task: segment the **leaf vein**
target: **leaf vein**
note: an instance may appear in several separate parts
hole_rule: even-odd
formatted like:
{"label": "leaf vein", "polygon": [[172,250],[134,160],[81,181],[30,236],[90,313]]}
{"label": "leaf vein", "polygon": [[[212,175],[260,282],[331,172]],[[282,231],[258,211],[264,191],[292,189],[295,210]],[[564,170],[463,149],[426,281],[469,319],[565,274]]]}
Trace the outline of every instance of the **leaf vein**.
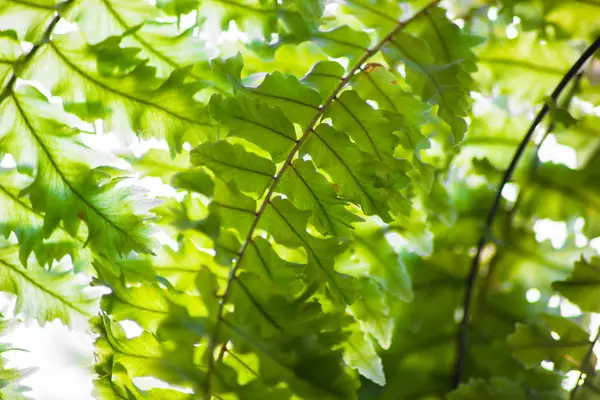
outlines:
{"label": "leaf vein", "polygon": [[103,89],[114,94],[124,97],[131,101],[140,103],[157,109],[176,118],[187,122],[191,124],[202,126],[213,126],[209,123],[202,123],[180,115],[162,106],[140,98],[133,96],[128,93],[120,91],[94,78],[74,64],[62,53],[59,50],[54,43],[50,41],[49,44],[54,51],[65,64],[74,71]]}
{"label": "leaf vein", "polygon": [[28,129],[33,136],[40,147],[45,152],[46,156],[61,179],[74,194],[88,207],[95,213],[118,231],[138,245],[142,248],[148,247],[140,243],[139,243],[130,236],[125,229],[121,227],[102,213],[92,204],[77,190],[73,186],[70,181],[67,180],[64,174],[57,165],[55,160],[43,141],[40,138],[31,124],[25,113],[14,94],[10,94],[20,114]]}
{"label": "leaf vein", "polygon": [[[359,70],[362,65],[383,47],[385,43],[393,39],[393,36],[403,29],[414,20],[421,16],[425,10],[438,4],[440,0],[433,0],[421,10],[408,19],[404,21],[399,22],[395,28],[374,47],[366,52],[345,77],[341,78],[339,84],[329,97],[322,107],[320,107],[300,139],[292,149],[288,157],[276,175],[259,209],[240,251],[236,264],[232,267],[220,305],[216,322],[213,333],[209,339],[208,346],[208,354],[213,354],[215,349],[218,332],[219,323],[223,321],[223,313],[232,282],[236,279],[236,272],[251,240],[258,223],[266,208],[283,174],[291,163],[302,145],[324,113],[332,103],[334,99],[342,90],[346,85],[350,78]],[[214,369],[215,360],[213,356],[209,356],[208,370],[207,374],[209,377]],[[205,395],[210,398],[210,379],[207,379],[205,385]]]}

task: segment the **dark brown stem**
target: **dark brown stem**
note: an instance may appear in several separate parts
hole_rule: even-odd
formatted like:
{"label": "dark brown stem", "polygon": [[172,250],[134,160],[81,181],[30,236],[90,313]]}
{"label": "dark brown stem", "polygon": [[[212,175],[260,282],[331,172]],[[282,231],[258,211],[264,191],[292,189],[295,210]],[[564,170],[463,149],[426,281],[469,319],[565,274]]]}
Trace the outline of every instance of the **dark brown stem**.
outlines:
{"label": "dark brown stem", "polygon": [[[506,184],[510,181],[515,170],[525,150],[532,138],[535,130],[550,110],[547,102],[538,113],[515,152],[511,161],[504,174],[487,217],[483,233],[478,244],[476,253],[469,272],[463,304],[463,316],[457,334],[457,352],[452,383],[452,388],[457,388],[462,381],[466,364],[466,359],[468,343],[468,333],[472,299],[480,267],[480,259],[483,249],[487,243],[497,214],[499,210],[502,197],[501,193]],[[550,96],[555,103],[570,81],[574,79],[585,63],[595,52],[600,46],[600,37],[598,37],[583,53],[563,77]]]}
{"label": "dark brown stem", "polygon": [[[21,59],[16,61],[15,64],[20,63],[20,67],[23,68],[33,57],[37,52],[42,45],[49,41],[51,35],[54,29],[61,18],[59,14],[57,13],[50,22],[47,27],[43,33],[41,38],[39,42],[33,46],[29,52]],[[11,71],[11,75],[6,85],[0,94],[0,103],[7,97],[9,96],[12,91],[18,77],[14,70],[18,65],[14,65]],[[64,4],[71,2],[73,0],[70,0]]]}
{"label": "dark brown stem", "polygon": [[[527,181],[520,189],[516,199],[506,215],[506,221],[504,233],[502,240],[503,245],[510,246],[510,231],[512,228],[516,212],[523,198]],[[540,164],[538,153],[542,145],[546,139],[556,128],[556,121],[552,119],[542,139],[539,143],[535,144],[533,151],[533,157],[527,175],[527,180],[531,179]],[[480,295],[478,297],[478,304],[483,307],[486,302],[486,298],[493,279],[495,270],[498,263],[499,254],[496,254],[489,264],[487,273],[485,277]],[[579,91],[580,87],[580,83],[583,73],[579,72],[575,78],[569,91],[565,96],[560,108],[568,109],[573,98]]]}
{"label": "dark brown stem", "polygon": [[[528,175],[530,178],[535,172],[540,164],[538,153],[542,145],[547,138],[556,128],[556,121],[552,120],[549,125],[541,141],[535,145],[533,158]],[[567,94],[561,107],[567,110],[573,98],[580,90],[580,83],[583,73],[579,72],[574,79],[574,82],[570,90]],[[507,219],[507,224],[509,228],[512,224],[512,222],[515,213],[522,199],[525,188],[521,188],[514,203],[508,212]]]}
{"label": "dark brown stem", "polygon": [[586,353],[581,363],[579,370],[579,375],[575,386],[571,392],[569,396],[569,400],[573,400],[576,398],[575,396],[580,386],[582,386],[585,381],[586,377],[583,376],[585,372],[584,371],[592,358],[594,351],[593,351],[596,344],[600,339],[600,325],[597,329],[597,332]]}

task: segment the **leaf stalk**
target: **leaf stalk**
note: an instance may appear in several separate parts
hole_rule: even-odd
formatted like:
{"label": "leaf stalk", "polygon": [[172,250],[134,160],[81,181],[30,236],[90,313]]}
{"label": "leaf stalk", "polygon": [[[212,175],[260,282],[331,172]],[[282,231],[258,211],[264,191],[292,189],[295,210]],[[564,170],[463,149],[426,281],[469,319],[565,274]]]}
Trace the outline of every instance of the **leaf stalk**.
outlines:
{"label": "leaf stalk", "polygon": [[[57,12],[48,25],[46,29],[45,29],[39,42],[34,45],[29,52],[16,61],[11,71],[11,75],[2,91],[0,94],[0,103],[11,94],[18,77],[15,69],[19,68],[21,70],[33,57],[37,52],[41,46],[49,41],[53,31],[61,18],[60,14]],[[74,0],[69,0],[61,5],[65,6]]]}
{"label": "leaf stalk", "polygon": [[399,22],[397,26],[374,46],[366,51],[363,55],[341,80],[338,85],[324,103],[317,111],[300,138],[294,146],[273,180],[251,226],[234,265],[231,269],[217,314],[217,320],[212,334],[209,340],[207,350],[208,358],[208,369],[204,386],[206,399],[210,400],[210,375],[214,372],[215,362],[221,359],[226,350],[227,343],[222,344],[216,361],[214,357],[220,325],[223,319],[223,314],[233,282],[236,278],[236,273],[250,243],[260,220],[276,189],[283,175],[291,165],[298,152],[321,118],[345,87],[349,81],[373,55],[380,51],[385,44],[392,40],[394,36],[415,20],[427,13],[429,9],[437,5],[442,0],[433,0],[406,20]]}
{"label": "leaf stalk", "polygon": [[594,353],[594,348],[600,339],[600,325],[597,329],[597,332],[588,349],[581,363],[579,370],[580,371],[575,386],[570,393],[569,400],[574,400],[577,392],[580,387],[584,384],[586,379],[588,375],[584,376],[585,373],[584,370],[591,360]]}
{"label": "leaf stalk", "polygon": [[[492,227],[500,208],[502,190],[510,180],[530,141],[536,129],[551,109],[547,102],[537,114],[514,154],[509,165],[505,171],[502,180],[497,189],[493,204],[489,211],[481,237],[466,281],[467,285],[463,302],[463,314],[457,334],[457,352],[451,388],[455,389],[459,386],[463,379],[466,362],[471,305],[474,291],[480,268],[480,262],[481,254],[492,232]],[[600,47],[600,36],[582,53],[579,58],[565,74],[552,93],[550,97],[552,101],[556,102],[563,91],[567,86],[578,74],[585,63]]]}

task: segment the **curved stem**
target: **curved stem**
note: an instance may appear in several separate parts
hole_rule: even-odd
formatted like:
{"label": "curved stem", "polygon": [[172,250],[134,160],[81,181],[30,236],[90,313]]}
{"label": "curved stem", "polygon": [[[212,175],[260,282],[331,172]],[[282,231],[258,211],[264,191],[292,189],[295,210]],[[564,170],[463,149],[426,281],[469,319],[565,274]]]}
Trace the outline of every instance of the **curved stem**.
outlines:
{"label": "curved stem", "polygon": [[586,353],[581,363],[579,370],[579,375],[575,386],[571,392],[569,396],[569,400],[573,400],[576,398],[575,396],[579,388],[584,384],[585,380],[589,375],[584,376],[585,373],[584,370],[589,363],[593,355],[593,351],[595,346],[600,339],[600,325],[597,329],[597,332]]}
{"label": "curved stem", "polygon": [[[10,77],[7,82],[6,85],[0,93],[0,103],[7,97],[10,95],[16,82],[18,77],[15,68],[17,67],[17,63],[21,62],[21,69],[23,69],[28,62],[32,59],[42,45],[49,41],[53,31],[61,18],[60,14],[56,13],[44,31],[39,42],[34,45],[28,53],[14,63]],[[65,6],[74,0],[69,0],[61,4],[61,6]]]}
{"label": "curved stem", "polygon": [[[511,246],[509,233],[512,228],[516,212],[522,201],[527,183],[533,176],[541,163],[538,154],[541,147],[547,138],[556,128],[556,122],[553,118],[549,124],[547,129],[542,139],[534,145],[533,155],[525,181],[520,189],[516,199],[506,214],[506,220],[504,232],[504,236],[501,241],[506,246]],[[477,303],[482,306],[485,306],[487,295],[496,270],[498,254],[497,252],[489,264],[487,273],[482,284],[482,289],[479,293]],[[559,108],[568,109],[574,97],[580,90],[580,83],[583,73],[579,72],[573,80],[573,84]]]}
{"label": "curved stem", "polygon": [[[549,125],[542,139],[539,143],[535,144],[534,149],[534,154],[528,175],[529,180],[541,163],[539,158],[537,155],[544,142],[551,133],[553,133],[556,128],[556,121],[552,120]],[[560,108],[568,109],[573,98],[580,90],[580,82],[584,72],[579,72],[573,80],[573,84],[564,101]],[[515,213],[522,199],[524,191],[523,187],[519,192],[515,201],[508,212],[508,217],[507,224],[511,224]]]}
{"label": "curved stem", "polygon": [[[300,138],[294,146],[273,180],[251,226],[234,265],[231,269],[217,314],[217,319],[214,329],[207,346],[208,360],[208,369],[205,384],[205,397],[210,400],[210,375],[214,369],[215,359],[214,354],[217,344],[219,328],[223,319],[223,314],[233,282],[236,278],[236,273],[247,250],[260,220],[266,209],[283,175],[291,165],[301,147],[312,132],[324,114],[335,100],[341,91],[345,88],[349,81],[361,68],[363,64],[375,54],[398,33],[414,20],[427,13],[430,8],[438,4],[441,0],[432,0],[429,4],[405,21],[400,21],[396,27],[373,47],[365,51],[363,55],[341,80],[338,85],[324,103],[317,111]],[[217,361],[224,355],[226,342],[221,347]]]}
{"label": "curved stem", "polygon": [[[467,285],[463,302],[463,315],[457,334],[457,353],[452,383],[452,388],[457,388],[462,381],[466,362],[466,356],[468,341],[469,322],[471,314],[471,303],[480,267],[480,259],[482,251],[488,241],[494,221],[499,210],[502,197],[501,193],[506,184],[510,181],[515,170],[527,146],[531,140],[535,130],[551,109],[546,103],[538,113],[516,150],[510,163],[504,174],[487,217],[483,233],[479,241],[467,280]],[[598,37],[583,53],[563,77],[550,96],[550,100],[556,102],[570,81],[574,79],[584,64],[600,46],[600,37]]]}

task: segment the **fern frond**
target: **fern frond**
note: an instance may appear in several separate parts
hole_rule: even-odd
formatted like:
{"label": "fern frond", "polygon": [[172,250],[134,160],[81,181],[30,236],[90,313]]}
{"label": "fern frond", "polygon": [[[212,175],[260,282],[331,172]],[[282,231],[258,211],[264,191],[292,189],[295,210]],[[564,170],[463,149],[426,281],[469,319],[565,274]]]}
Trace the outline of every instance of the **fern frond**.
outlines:
{"label": "fern frond", "polygon": [[158,365],[164,362],[162,358],[162,352],[160,344],[153,334],[145,330],[141,335],[134,338],[128,339],[124,331],[118,323],[104,315],[94,319],[94,329],[100,335],[95,343],[98,360],[95,367],[97,376],[93,393],[101,398],[146,399],[182,399],[189,398],[189,395],[173,389],[152,389],[148,391],[143,391],[138,388],[131,378],[154,375]]}
{"label": "fern frond", "polygon": [[[224,328],[239,346],[251,346],[259,355],[262,365],[269,365],[270,361],[260,355],[265,350],[247,330],[253,322],[244,318],[239,324],[229,321],[229,313],[225,312],[228,300],[236,304],[233,318],[245,302],[254,305],[246,313],[259,313],[260,319],[273,327],[271,341],[275,342],[285,324],[281,324],[279,312],[272,316],[273,306],[266,307],[258,292],[239,280],[247,272],[240,268],[252,248],[258,232],[267,232],[274,242],[289,249],[302,249],[305,253],[306,271],[303,280],[337,307],[353,304],[359,286],[355,278],[335,271],[334,260],[346,247],[340,237],[318,237],[306,231],[309,217],[316,221],[330,220],[328,225],[316,223],[315,227],[325,234],[331,234],[331,228],[341,231],[331,222],[348,211],[343,208],[344,200],[359,205],[366,215],[379,215],[383,220],[392,221],[391,214],[409,213],[400,191],[409,182],[401,177],[411,166],[393,156],[398,141],[393,128],[382,115],[371,108],[356,92],[344,91],[350,80],[366,61],[376,53],[404,27],[406,23],[400,23],[393,32],[371,49],[367,49],[346,75],[340,79],[326,99],[294,77],[275,73],[266,76],[262,83],[253,88],[245,85],[240,76],[242,65],[239,57],[216,63],[215,67],[230,77],[236,92],[235,102],[251,100],[257,110],[262,102],[283,111],[275,118],[286,126],[287,134],[275,129],[281,137],[289,137],[294,142],[285,144],[290,150],[284,162],[276,168],[267,158],[251,153],[252,148],[225,139],[195,149],[196,154],[210,155],[211,159],[192,158],[193,162],[211,169],[219,180],[235,181],[235,186],[228,189],[250,192],[259,198],[258,211],[248,210],[249,214],[254,215],[252,223],[232,226],[234,231],[221,234],[217,243],[231,255],[221,255],[225,263],[233,265],[216,313],[211,313],[216,320],[205,355],[208,359],[208,371],[204,382],[208,393],[222,356],[228,351],[224,342],[217,360],[212,356]],[[231,124],[237,137],[263,147],[266,140],[255,135],[256,120],[252,129],[238,130],[239,118],[226,118],[216,116]],[[287,176],[299,170],[322,179],[299,179],[314,197],[309,204],[305,199],[310,197],[298,194]],[[352,222],[359,220],[350,213],[342,219],[347,228],[340,230],[348,235]],[[291,121],[298,123],[304,132],[296,139],[292,136]],[[279,378],[293,385],[295,390],[304,390],[294,383],[296,378],[283,373]],[[326,209],[317,193],[328,193],[331,199],[340,198],[335,202],[329,201]],[[237,286],[244,288],[246,301],[236,300]],[[209,148],[229,149],[227,153],[208,151]],[[344,398],[340,393],[326,395],[324,391],[320,396]],[[333,127],[323,123],[321,119],[332,119]],[[222,101],[212,107],[220,114]],[[335,182],[333,186],[322,173],[326,173]],[[340,131],[336,127],[346,130],[355,141]],[[282,148],[273,151],[279,160]],[[231,174],[229,167],[243,172]],[[216,153],[219,161],[216,165],[213,161]],[[337,211],[332,206],[337,203],[341,206]],[[296,160],[297,156],[303,157],[306,161]],[[308,156],[314,163],[306,162]],[[266,268],[272,269],[263,261]]]}
{"label": "fern frond", "polygon": [[0,3],[0,25],[3,31],[15,31],[19,39],[35,43],[42,39],[49,24],[55,16],[55,7],[61,3],[61,0],[37,0],[24,2],[11,0],[2,0]]}
{"label": "fern frond", "polygon": [[63,229],[56,230],[46,239],[44,233],[44,217],[34,211],[27,197],[20,196],[21,192],[31,184],[31,178],[19,173],[11,169],[0,171],[0,195],[1,203],[0,233],[7,237],[14,231],[19,242],[19,259],[22,265],[27,265],[28,256],[33,252],[38,262],[42,265],[49,265],[54,260],[60,260],[63,256],[70,254],[74,264],[75,271],[79,272],[85,268],[88,268],[91,257],[90,250],[82,248],[86,238],[73,238]]}
{"label": "fern frond", "polygon": [[[68,324],[89,317],[97,335],[94,396],[101,399],[344,399],[580,399],[597,396],[598,378],[594,348],[600,337],[589,322],[598,309],[595,237],[599,235],[598,146],[596,104],[599,100],[597,39],[572,66],[581,46],[597,34],[600,8],[593,0],[466,2],[367,0],[156,0],[0,0],[0,236],[0,289],[17,296],[16,318],[34,319],[41,323],[57,318]],[[17,374],[0,364],[0,396],[21,398]],[[105,155],[103,138],[114,138],[127,147],[138,137],[140,147]],[[160,205],[129,182],[137,178],[165,193]],[[79,272],[106,290],[99,303],[78,279]],[[143,390],[141,380],[155,377],[171,387]],[[528,130],[531,108],[546,103]],[[568,389],[564,377],[578,375],[577,384]],[[568,69],[549,102],[545,96]],[[555,229],[566,236],[543,239]],[[138,158],[138,148],[154,148]],[[62,270],[71,258],[74,268]]]}
{"label": "fern frond", "polygon": [[[0,346],[0,398],[5,399],[24,400],[28,400],[29,396],[27,394],[30,390],[30,388],[22,384],[21,380],[28,377],[35,372],[35,368],[24,369],[10,368],[8,367],[8,363],[5,357],[5,353],[12,351],[19,351],[7,343],[2,343]],[[9,333],[16,325],[8,321],[3,316],[0,320],[0,336]]]}
{"label": "fern frond", "polygon": [[189,399],[189,395],[176,390],[166,389],[152,389],[145,391],[141,390],[134,384],[129,376],[127,369],[122,364],[118,363],[110,369],[110,375],[105,375],[103,370],[98,370],[99,378],[96,379],[93,394],[97,398],[137,400],[182,400]]}
{"label": "fern frond", "polygon": [[[145,22],[152,20],[160,16],[159,11],[149,3],[139,0],[135,0],[124,2],[120,2],[108,0],[76,0],[71,2],[60,10],[65,19],[76,23],[84,33],[89,44],[97,44],[112,36],[120,36],[130,33],[129,30],[134,30],[133,37],[137,39],[139,44],[149,46],[146,42],[139,38],[135,32],[135,28],[137,28]],[[102,15],[102,19],[97,17]]]}
{"label": "fern frond", "polygon": [[[88,240],[90,245],[109,255],[127,253],[130,249],[148,253],[150,244],[145,220],[148,216],[135,199],[139,192],[132,188],[119,189],[114,186],[120,179],[120,175],[103,168],[91,170],[89,166],[95,154],[82,145],[70,139],[77,131],[67,125],[69,117],[58,108],[52,106],[42,94],[31,86],[26,86],[13,93],[0,104],[2,119],[0,123],[0,149],[13,154],[19,167],[36,175],[33,181],[22,193],[28,194],[34,209],[45,211],[44,232],[47,235],[54,231],[61,221],[71,235],[76,235],[81,221],[85,221],[88,228]],[[116,211],[109,205],[116,200],[120,202],[120,210]]]}
{"label": "fern frond", "polygon": [[[445,16],[445,12],[441,9],[435,9],[428,12],[424,21],[415,27],[415,34],[401,33],[395,36],[388,46],[384,47],[384,54],[388,63],[392,65],[401,61],[407,66],[406,81],[411,87],[414,93],[420,96],[424,100],[439,106],[438,114],[451,128],[455,143],[461,142],[468,127],[465,120],[471,99],[470,92],[474,85],[470,74],[476,70],[476,58],[471,48],[480,42],[474,38],[465,34]],[[414,51],[424,48],[428,51]]]}
{"label": "fern frond", "polygon": [[23,78],[38,81],[50,89],[53,94],[63,97],[67,111],[74,113],[84,120],[93,121],[98,118],[105,119],[105,131],[129,132],[143,138],[157,137],[166,140],[174,152],[180,150],[183,142],[197,143],[214,135],[206,107],[192,98],[204,85],[197,82],[186,83],[191,67],[176,70],[164,81],[156,77],[154,69],[145,65],[144,61],[135,57],[137,50],[119,48],[119,39],[111,38],[95,46],[86,43],[81,33],[74,32],[54,37],[52,41],[42,46],[23,73]]}
{"label": "fern frond", "polygon": [[[189,75],[195,79],[208,83],[210,71],[206,54],[203,50],[205,44],[198,37],[193,34],[193,29],[189,29],[184,32],[180,32],[177,23],[165,22],[158,22],[156,18],[165,17],[157,8],[144,1],[137,1],[117,2],[109,0],[84,0],[70,3],[68,7],[61,9],[61,15],[66,19],[75,23],[83,32],[88,42],[93,45],[100,43],[112,37],[121,37],[122,47],[135,48],[141,50],[139,57],[148,60],[149,65],[156,68],[158,76],[162,78],[168,77],[172,71],[188,66],[194,66]],[[105,17],[97,18],[98,14]]]}
{"label": "fern frond", "polygon": [[83,288],[87,285],[75,282],[74,276],[71,271],[63,272],[49,270],[30,262],[27,268],[21,265],[18,258],[18,250],[15,246],[0,249],[0,290],[15,294],[17,296],[16,313],[22,313],[27,318],[35,319],[41,324],[58,318],[66,324],[71,324],[75,318],[90,317],[97,309],[98,299],[85,292]]}
{"label": "fern frond", "polygon": [[499,39],[488,43],[481,48],[478,55],[481,61],[480,70],[476,75],[483,88],[491,91],[492,85],[503,94],[509,94],[515,99],[536,102],[542,101],[545,96],[551,92],[557,81],[564,74],[577,58],[579,52],[566,41],[554,41],[544,46],[537,46],[539,39],[534,32],[524,32],[516,39],[511,41]]}

